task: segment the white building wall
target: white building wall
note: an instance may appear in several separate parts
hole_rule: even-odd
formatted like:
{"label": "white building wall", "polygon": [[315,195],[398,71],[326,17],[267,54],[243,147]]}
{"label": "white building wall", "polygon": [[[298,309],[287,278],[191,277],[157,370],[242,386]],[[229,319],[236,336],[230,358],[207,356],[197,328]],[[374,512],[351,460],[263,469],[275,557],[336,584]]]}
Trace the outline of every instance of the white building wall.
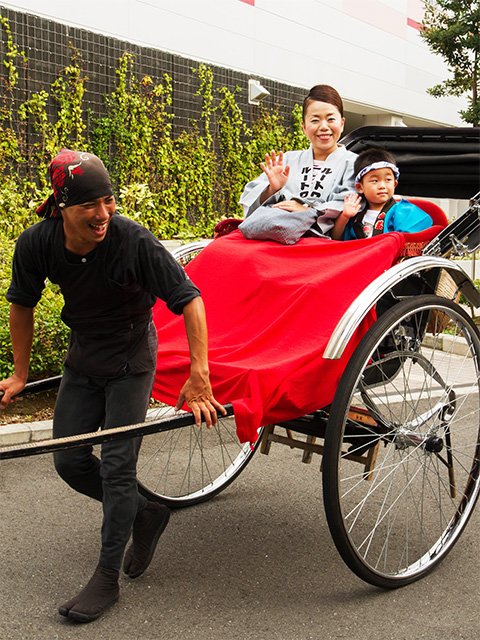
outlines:
{"label": "white building wall", "polygon": [[96,0],[84,0],[80,3],[57,0],[20,0],[16,2],[0,2],[4,6],[132,42],[247,73],[260,80],[267,89],[269,79],[308,89],[315,84],[326,83],[336,87],[344,99],[347,111],[361,124],[462,125],[458,112],[467,102],[454,98],[435,99],[426,93],[426,89],[446,78],[448,72],[441,58],[431,54],[419,36],[418,25],[422,18],[422,0]]}

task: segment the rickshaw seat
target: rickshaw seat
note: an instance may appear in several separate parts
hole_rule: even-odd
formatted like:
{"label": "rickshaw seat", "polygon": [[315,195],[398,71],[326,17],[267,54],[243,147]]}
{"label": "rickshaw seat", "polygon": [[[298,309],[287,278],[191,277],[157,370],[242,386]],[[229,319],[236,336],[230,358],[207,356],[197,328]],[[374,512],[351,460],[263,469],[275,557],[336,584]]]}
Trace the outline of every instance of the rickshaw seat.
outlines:
{"label": "rickshaw seat", "polygon": [[[374,312],[367,314],[340,359],[326,360],[323,354],[331,334],[350,305],[370,283],[390,268],[403,245],[403,234],[393,233],[357,242],[338,242],[308,237],[293,245],[284,245],[271,241],[246,240],[238,230],[208,244],[186,267],[187,274],[202,292],[209,330],[209,358],[211,382],[218,402],[232,403],[236,418],[238,436],[241,442],[256,442],[258,427],[299,417],[331,403],[345,365],[359,341],[374,321]],[[154,310],[154,322],[158,332],[157,374],[152,397],[174,406],[190,369],[189,351],[182,317],[171,313],[163,300],[158,300]]]}
{"label": "rickshaw seat", "polygon": [[407,257],[411,257],[421,255],[423,248],[434,238],[439,234],[441,230],[448,226],[449,222],[445,213],[438,205],[430,201],[414,198],[408,198],[409,202],[417,206],[427,213],[432,219],[433,225],[425,230],[415,233],[404,233],[405,244],[397,261],[400,261]]}
{"label": "rickshaw seat", "polygon": [[430,201],[421,199],[413,198],[406,198],[409,202],[417,206],[427,213],[431,217],[433,222],[433,227],[438,225],[443,228],[447,226],[449,222],[443,210],[436,204]]}
{"label": "rickshaw seat", "polygon": [[[433,224],[429,229],[413,234],[405,234],[407,243],[419,243],[426,242],[423,246],[431,240],[444,228],[448,225],[448,220],[442,209],[434,203],[429,201],[415,198],[408,198],[408,201],[417,206],[427,213],[432,218]],[[214,237],[226,235],[237,229],[243,219],[226,219],[217,223],[214,229]]]}

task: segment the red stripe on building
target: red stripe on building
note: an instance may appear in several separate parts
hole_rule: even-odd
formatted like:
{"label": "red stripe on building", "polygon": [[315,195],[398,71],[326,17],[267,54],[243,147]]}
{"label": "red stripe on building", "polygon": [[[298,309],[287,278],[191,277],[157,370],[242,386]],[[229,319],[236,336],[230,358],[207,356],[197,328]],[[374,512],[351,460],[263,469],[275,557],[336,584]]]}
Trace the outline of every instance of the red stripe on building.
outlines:
{"label": "red stripe on building", "polygon": [[419,31],[422,29],[422,25],[416,21],[410,18],[407,18],[407,25],[414,28]]}

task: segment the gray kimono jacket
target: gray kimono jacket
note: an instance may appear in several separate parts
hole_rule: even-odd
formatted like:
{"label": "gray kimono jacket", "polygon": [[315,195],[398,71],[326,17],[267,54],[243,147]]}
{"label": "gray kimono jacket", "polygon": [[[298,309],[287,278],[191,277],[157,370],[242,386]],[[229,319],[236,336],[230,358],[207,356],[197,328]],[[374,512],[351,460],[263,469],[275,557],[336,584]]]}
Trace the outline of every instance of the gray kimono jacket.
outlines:
{"label": "gray kimono jacket", "polygon": [[[238,227],[247,239],[268,239],[287,244],[294,244],[304,235],[325,236],[332,228],[335,220],[343,209],[344,199],[347,194],[355,190],[353,166],[357,155],[342,146],[328,156],[315,181],[312,181],[313,161],[312,147],[306,150],[285,152],[284,157],[284,165],[290,165],[290,172],[286,186],[260,205],[260,196],[268,186],[268,178],[264,173],[247,184],[239,202],[243,208],[245,219]],[[308,206],[303,212],[292,212],[271,208],[274,203],[295,198]]]}

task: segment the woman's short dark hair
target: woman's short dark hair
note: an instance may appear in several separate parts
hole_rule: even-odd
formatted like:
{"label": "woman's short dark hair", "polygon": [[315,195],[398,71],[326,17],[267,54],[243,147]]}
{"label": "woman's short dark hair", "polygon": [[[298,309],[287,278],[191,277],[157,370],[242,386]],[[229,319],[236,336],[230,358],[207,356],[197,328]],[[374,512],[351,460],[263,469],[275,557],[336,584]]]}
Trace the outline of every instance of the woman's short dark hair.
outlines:
{"label": "woman's short dark hair", "polygon": [[354,165],[354,172],[355,176],[359,174],[362,169],[376,162],[388,162],[396,166],[396,161],[392,154],[385,149],[379,148],[368,148],[360,153],[356,159]]}
{"label": "woman's short dark hair", "polygon": [[341,97],[335,89],[329,85],[314,85],[304,100],[303,104],[302,119],[305,121],[306,112],[309,104],[314,101],[318,101],[328,103],[333,105],[338,109],[343,119],[343,102]]}

